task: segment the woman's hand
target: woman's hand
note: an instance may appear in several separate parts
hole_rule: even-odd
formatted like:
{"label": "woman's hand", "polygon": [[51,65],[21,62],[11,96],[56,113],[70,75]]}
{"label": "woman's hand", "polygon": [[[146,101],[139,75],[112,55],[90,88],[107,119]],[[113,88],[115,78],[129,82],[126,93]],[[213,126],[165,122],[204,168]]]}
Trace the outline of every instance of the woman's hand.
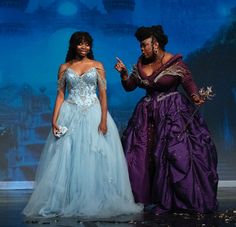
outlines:
{"label": "woman's hand", "polygon": [[98,127],[98,131],[102,133],[104,136],[107,132],[107,124],[103,122],[100,122],[99,126]]}
{"label": "woman's hand", "polygon": [[199,106],[203,104],[205,101],[202,97],[197,95],[193,95],[192,98],[193,101],[195,105]]}
{"label": "woman's hand", "polygon": [[117,62],[115,65],[115,69],[119,72],[122,73],[127,73],[127,69],[123,62],[117,57],[116,56]]}
{"label": "woman's hand", "polygon": [[52,131],[54,136],[56,135],[56,131],[57,132],[60,130],[57,124],[56,123],[52,123]]}

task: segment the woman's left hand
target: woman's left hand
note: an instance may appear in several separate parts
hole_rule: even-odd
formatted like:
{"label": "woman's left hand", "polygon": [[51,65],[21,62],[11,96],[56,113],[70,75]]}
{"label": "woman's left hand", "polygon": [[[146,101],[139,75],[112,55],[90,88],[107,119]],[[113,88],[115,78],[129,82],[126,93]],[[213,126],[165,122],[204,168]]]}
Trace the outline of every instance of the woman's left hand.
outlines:
{"label": "woman's left hand", "polygon": [[199,106],[203,104],[205,101],[204,99],[197,95],[193,95],[195,96],[192,96],[192,101],[193,99],[194,104]]}
{"label": "woman's left hand", "polygon": [[98,127],[98,131],[105,135],[107,132],[107,124],[102,122],[101,121]]}

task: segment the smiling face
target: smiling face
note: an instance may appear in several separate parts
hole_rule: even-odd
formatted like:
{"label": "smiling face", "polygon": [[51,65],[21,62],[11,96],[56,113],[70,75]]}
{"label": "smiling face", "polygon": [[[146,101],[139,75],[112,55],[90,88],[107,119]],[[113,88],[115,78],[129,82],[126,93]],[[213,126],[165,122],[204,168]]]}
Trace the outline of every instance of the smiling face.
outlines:
{"label": "smiling face", "polygon": [[83,58],[86,57],[89,59],[93,60],[94,58],[93,52],[92,49],[93,44],[93,40],[91,36],[88,32],[78,31],[72,34],[69,41],[69,46],[68,51],[66,57],[66,62],[68,62],[74,60],[78,60]]}
{"label": "smiling face", "polygon": [[86,57],[90,51],[91,47],[89,43],[84,39],[83,38],[76,47],[76,52],[79,56],[84,57]]}
{"label": "smiling face", "polygon": [[140,42],[140,47],[143,57],[147,59],[153,58],[155,54],[154,51],[155,48],[158,47],[158,43],[156,41],[155,42],[151,36],[150,38],[144,39],[144,40]]}

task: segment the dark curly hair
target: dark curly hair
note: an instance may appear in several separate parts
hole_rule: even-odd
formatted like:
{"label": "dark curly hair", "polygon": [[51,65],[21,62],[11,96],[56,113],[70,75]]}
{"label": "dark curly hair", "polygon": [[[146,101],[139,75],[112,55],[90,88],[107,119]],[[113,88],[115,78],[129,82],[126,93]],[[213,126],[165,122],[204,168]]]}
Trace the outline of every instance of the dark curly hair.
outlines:
{"label": "dark curly hair", "polygon": [[163,50],[165,50],[165,46],[168,42],[168,38],[166,34],[165,34],[163,29],[161,25],[153,25],[155,26],[145,27],[143,26],[138,28],[135,33],[135,36],[139,42],[143,42],[142,41],[148,38],[153,37],[156,39],[159,44],[160,48]]}
{"label": "dark curly hair", "polygon": [[68,62],[76,58],[77,53],[76,52],[76,48],[79,43],[86,42],[90,45],[90,51],[87,56],[88,58],[93,60],[94,58],[93,52],[92,49],[93,40],[91,36],[88,32],[78,31],[72,34],[69,42],[69,46],[66,57],[65,61]]}

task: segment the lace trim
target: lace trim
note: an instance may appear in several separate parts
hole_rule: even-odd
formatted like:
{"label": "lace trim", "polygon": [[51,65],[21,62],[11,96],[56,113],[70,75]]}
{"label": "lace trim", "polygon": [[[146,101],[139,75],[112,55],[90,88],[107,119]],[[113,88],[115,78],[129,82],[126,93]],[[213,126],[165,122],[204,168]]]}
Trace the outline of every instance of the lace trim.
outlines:
{"label": "lace trim", "polygon": [[143,99],[147,102],[149,102],[153,99],[157,99],[155,100],[160,101],[168,97],[179,93],[178,91],[173,91],[175,92],[165,93],[163,92],[159,94],[155,97],[153,97],[149,95],[148,95]]}
{"label": "lace trim", "polygon": [[98,71],[99,70],[96,70],[97,74],[97,79],[99,87],[106,90],[107,88],[107,82],[105,78],[101,78],[101,76]]}
{"label": "lace trim", "polygon": [[157,101],[160,101],[168,97],[179,93],[180,92],[174,91],[176,92],[171,92],[167,94],[165,93],[161,93],[156,97]]}
{"label": "lace trim", "polygon": [[65,73],[62,75],[63,76],[59,78],[57,82],[57,91],[64,89],[66,84],[66,80]]}
{"label": "lace trim", "polygon": [[107,83],[106,79],[102,78],[104,79],[101,78],[99,74],[98,75],[98,85],[102,88],[106,90],[107,88]]}
{"label": "lace trim", "polygon": [[131,72],[131,78],[132,76],[140,81],[140,83],[146,86],[150,85],[149,84],[149,81],[141,78],[141,76],[139,74],[138,70],[137,65],[134,65]]}
{"label": "lace trim", "polygon": [[158,76],[155,77],[154,82],[155,83],[159,80],[165,75],[178,76],[182,78],[183,78],[185,73],[186,73],[186,70],[181,66],[177,64],[175,64],[171,66],[162,71],[159,75],[158,73]]}

